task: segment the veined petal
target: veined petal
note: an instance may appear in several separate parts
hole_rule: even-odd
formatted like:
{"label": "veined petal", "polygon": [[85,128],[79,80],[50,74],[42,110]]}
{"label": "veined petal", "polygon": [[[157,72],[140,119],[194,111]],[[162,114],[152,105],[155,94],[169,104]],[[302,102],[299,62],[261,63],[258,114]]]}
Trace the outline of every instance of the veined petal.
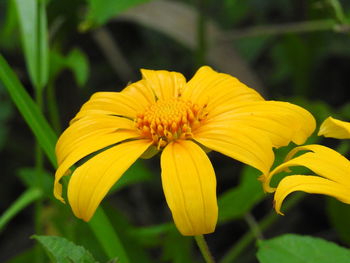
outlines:
{"label": "veined petal", "polygon": [[151,104],[155,102],[155,96],[154,92],[151,87],[148,86],[146,80],[142,79],[142,80],[136,82],[129,85],[125,88],[122,91],[122,93],[128,94],[136,100],[143,105],[146,105]]}
{"label": "veined petal", "polygon": [[180,232],[184,235],[197,235],[210,233],[215,230],[218,214],[218,210],[216,196],[216,180],[214,171],[210,161],[204,151],[192,141],[179,141],[173,142],[166,146],[161,156],[162,182],[166,200],[171,211],[176,225]]}
{"label": "veined petal", "polygon": [[[267,176],[262,178],[263,183],[265,191],[272,192],[276,189],[270,187],[270,182],[272,177],[276,174],[293,166],[303,166],[311,170],[317,174],[323,177],[343,185],[348,188],[350,188],[350,162],[343,156],[337,152],[327,147],[319,145],[307,145],[294,148],[287,156],[285,162],[277,167]],[[303,150],[311,151],[294,158],[293,157],[296,153]]]}
{"label": "veined petal", "polygon": [[274,155],[272,149],[272,143],[266,136],[256,129],[248,126],[241,125],[239,126],[229,125],[222,121],[221,126],[215,125],[208,125],[200,127],[194,132],[193,137],[196,141],[213,150],[221,153],[239,161],[254,167],[264,173],[268,173],[274,160]]}
{"label": "veined petal", "polygon": [[321,194],[328,195],[334,197],[344,203],[350,204],[350,198],[349,191],[350,193],[350,188],[340,183],[335,182],[324,178],[315,176],[299,175],[294,175],[292,176],[288,176],[281,180],[276,190],[274,197],[274,204],[276,212],[283,215],[283,214],[280,210],[283,200],[291,193],[295,191],[301,191],[313,194]]}
{"label": "veined petal", "polygon": [[68,187],[68,199],[74,213],[77,217],[89,222],[97,207],[110,189],[122,175],[143,153],[143,152],[153,143],[147,140],[135,140],[137,141],[124,142],[101,153],[100,153],[86,162],[75,170],[72,175]]}
{"label": "veined petal", "polygon": [[101,115],[92,114],[87,116],[72,123],[63,133],[58,140],[56,147],[56,154],[58,161],[58,165],[62,162],[70,152],[81,145],[87,139],[92,136],[103,136],[114,132],[122,129],[127,130],[134,130],[134,122],[128,119],[115,116]]}
{"label": "veined petal", "polygon": [[234,125],[238,126],[241,124],[253,127],[261,131],[265,132],[272,142],[274,147],[279,147],[287,145],[292,141],[297,144],[301,144],[305,142],[307,138],[311,135],[315,128],[316,124],[315,120],[311,114],[306,110],[296,105],[287,102],[269,101],[262,101],[258,102],[251,102],[232,105],[226,104],[213,110],[207,115],[207,123],[225,122],[229,125]]}
{"label": "veined petal", "polygon": [[68,172],[69,168],[83,158],[97,151],[106,147],[128,139],[140,137],[136,131],[131,131],[123,130],[107,134],[99,134],[91,135],[81,141],[77,147],[74,147],[65,153],[64,158],[60,163],[55,175],[54,190],[54,194],[56,198],[62,202],[65,200],[62,197],[62,186],[60,183],[60,179]]}
{"label": "veined petal", "polygon": [[81,118],[92,114],[109,115],[113,115],[127,117],[133,119],[135,119],[138,113],[143,111],[149,104],[146,99],[139,99],[141,95],[136,97],[132,96],[129,92],[98,92],[93,94],[89,100],[83,105],[78,113],[75,117],[71,122],[76,121]]}
{"label": "veined petal", "polygon": [[165,99],[176,98],[180,93],[186,83],[186,79],[181,73],[173,72],[162,70],[151,70],[141,69],[141,71],[143,78],[147,84],[149,88],[151,88],[158,99]]}
{"label": "veined petal", "polygon": [[349,139],[350,137],[350,122],[346,122],[330,117],[328,117],[322,124],[318,133],[319,136],[322,136],[340,139]]}
{"label": "veined petal", "polygon": [[230,105],[242,102],[257,101],[263,100],[259,93],[243,84],[238,79],[226,74],[216,72],[208,66],[202,66],[195,74],[191,80],[187,83],[182,95],[183,98],[188,99],[194,103],[201,105],[207,105],[208,112],[223,104],[230,104]]}

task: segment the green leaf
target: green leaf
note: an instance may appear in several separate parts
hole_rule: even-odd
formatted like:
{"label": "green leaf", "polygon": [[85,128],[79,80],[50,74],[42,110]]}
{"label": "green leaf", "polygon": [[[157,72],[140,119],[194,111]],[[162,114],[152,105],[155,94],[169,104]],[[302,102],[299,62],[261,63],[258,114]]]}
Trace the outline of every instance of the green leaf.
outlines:
{"label": "green leaf", "polygon": [[195,262],[192,258],[192,251],[193,237],[183,236],[181,235],[174,225],[166,235],[163,242],[163,247],[162,262],[172,262],[176,263],[191,262]]}
{"label": "green leaf", "polygon": [[21,35],[23,48],[29,75],[33,85],[40,92],[47,83],[48,77],[48,44],[47,21],[45,7],[45,1],[35,0],[14,0],[16,5],[18,19],[21,31]]}
{"label": "green leaf", "polygon": [[79,86],[83,86],[86,82],[88,78],[89,74],[89,62],[87,57],[84,52],[77,48],[71,50],[69,54],[65,56],[59,52],[54,50],[50,52],[50,78],[53,79],[64,70],[67,69],[71,70],[74,75],[76,81]]}
{"label": "green leaf", "polygon": [[0,152],[8,140],[8,134],[10,130],[10,125],[8,125],[9,120],[10,121],[14,114],[14,108],[12,103],[7,93],[0,80],[0,103],[1,107],[0,114]]}
{"label": "green leaf", "polygon": [[117,191],[129,185],[130,185],[141,182],[148,181],[152,178],[152,174],[143,163],[142,160],[137,160],[123,175],[119,181],[111,188],[110,193]]}
{"label": "green leaf", "polygon": [[334,243],[318,238],[303,236],[292,234],[288,234],[268,240],[259,242],[259,249],[257,255],[260,263],[327,263],[331,262],[344,263],[348,263],[350,258],[350,250],[339,246]]}
{"label": "green leaf", "polygon": [[37,240],[43,246],[45,250],[48,254],[52,262],[57,263],[94,263],[96,262],[92,255],[82,246],[78,246],[64,238],[56,236],[40,236],[34,235],[33,238]]}
{"label": "green leaf", "polygon": [[42,191],[36,188],[30,188],[23,192],[19,198],[14,202],[11,205],[0,217],[0,230],[2,230],[7,223],[17,214],[29,205],[36,200],[38,200],[42,195]]}
{"label": "green leaf", "polygon": [[140,242],[145,246],[153,246],[160,245],[159,243],[163,241],[159,238],[159,237],[167,233],[173,229],[174,227],[174,223],[172,222],[168,222],[170,223],[166,223],[155,225],[150,226],[135,228],[137,229],[133,229],[131,234]]}
{"label": "green leaf", "polygon": [[148,1],[150,0],[117,0],[119,1],[111,0],[106,0],[102,1],[98,0],[88,0],[89,8],[87,19],[88,20],[84,23],[88,26],[92,24],[97,25],[101,25],[107,22],[111,18],[121,13],[129,8]]}
{"label": "green leaf", "polygon": [[17,27],[17,16],[14,1],[7,1],[6,5],[5,18],[4,22],[0,28],[0,39],[1,39],[0,43],[1,47],[11,49],[15,48],[17,44],[14,44],[17,42],[18,38],[18,34],[14,34]]}
{"label": "green leaf", "polygon": [[18,169],[16,172],[19,177],[24,184],[25,185],[29,188],[35,188],[39,189],[47,196],[53,198],[52,191],[53,193],[53,175],[48,172],[44,170],[39,170],[33,167],[25,167]]}
{"label": "green leaf", "polygon": [[[55,155],[55,145],[57,138],[52,129],[36,105],[23,87],[15,74],[9,66],[4,58],[0,55],[0,80],[8,91],[12,99],[21,113],[23,117],[35,135],[36,138],[54,167],[57,168],[57,165]],[[113,228],[109,220],[105,215],[101,207],[99,208],[94,217],[89,224],[96,236],[98,240],[102,245],[107,255],[111,258],[118,256],[122,259],[127,259],[126,254],[120,244],[120,241]],[[123,260],[122,263],[127,263],[129,260]]]}
{"label": "green leaf", "polygon": [[83,86],[86,82],[88,78],[89,72],[89,64],[87,56],[79,49],[73,49],[68,55],[66,64],[69,69],[73,72],[77,83],[79,86]]}
{"label": "green leaf", "polygon": [[350,245],[350,230],[349,226],[350,218],[350,206],[332,198],[328,198],[327,201],[327,214],[330,221],[330,222],[338,234],[340,238],[348,244]]}
{"label": "green leaf", "polygon": [[350,119],[350,104],[349,102],[347,103],[341,107],[340,111],[340,115],[343,120],[345,121],[349,121]]}
{"label": "green leaf", "polygon": [[57,137],[48,123],[36,105],[26,91],[20,82],[15,74],[7,63],[5,59],[0,55],[0,80],[10,95],[13,101],[16,105],[21,114],[33,132],[39,144],[42,148],[50,160],[54,167],[56,167],[55,149],[55,145]]}
{"label": "green leaf", "polygon": [[224,193],[220,196],[218,200],[219,212],[219,221],[220,223],[224,222],[241,217],[246,213],[256,204],[261,201],[264,196],[261,184],[257,179],[260,174],[257,170],[251,167],[245,166],[243,170],[240,184],[235,188]]}
{"label": "green leaf", "polygon": [[152,246],[156,242],[160,240],[162,236],[149,236],[148,243],[144,243],[138,238],[141,236],[134,236],[135,231],[137,231],[135,226],[131,224],[128,215],[125,215],[116,209],[113,205],[108,205],[103,207],[106,213],[110,219],[114,224],[114,228],[119,237],[123,241],[123,245],[128,256],[129,262],[135,262],[150,263],[154,262],[148,252],[145,248]]}
{"label": "green leaf", "polygon": [[99,241],[101,245],[104,249],[109,258],[113,258],[118,257],[121,263],[129,263],[130,261],[124,248],[123,245],[115,231],[107,216],[100,206],[96,211],[92,219],[88,223]]}

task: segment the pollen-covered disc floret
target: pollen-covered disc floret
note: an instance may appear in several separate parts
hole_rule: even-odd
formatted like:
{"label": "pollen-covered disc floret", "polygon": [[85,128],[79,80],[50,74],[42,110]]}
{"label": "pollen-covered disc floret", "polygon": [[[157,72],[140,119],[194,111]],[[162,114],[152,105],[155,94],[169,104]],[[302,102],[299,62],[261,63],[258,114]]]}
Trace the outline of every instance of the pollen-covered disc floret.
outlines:
{"label": "pollen-covered disc floret", "polygon": [[191,103],[190,101],[186,101],[180,98],[171,98],[173,99],[160,100],[146,108],[144,112],[137,114],[136,125],[143,137],[152,139],[157,148],[159,149],[167,145],[169,142],[180,139],[188,139],[192,137],[193,130],[199,126],[207,114],[205,105],[201,107],[199,105]]}

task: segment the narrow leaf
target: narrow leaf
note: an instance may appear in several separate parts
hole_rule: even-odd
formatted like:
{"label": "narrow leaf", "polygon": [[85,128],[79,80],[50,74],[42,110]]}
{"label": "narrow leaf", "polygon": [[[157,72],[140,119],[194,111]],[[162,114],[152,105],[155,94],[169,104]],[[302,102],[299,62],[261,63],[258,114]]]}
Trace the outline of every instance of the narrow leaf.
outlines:
{"label": "narrow leaf", "polygon": [[39,82],[37,74],[37,44],[36,46],[37,38],[37,23],[36,23],[38,15],[37,14],[37,5],[36,0],[15,0],[18,18],[21,31],[21,35],[23,48],[25,57],[26,58],[27,68],[29,72],[29,75],[34,86],[38,86]]}
{"label": "narrow leaf", "polygon": [[13,101],[16,105],[21,114],[33,132],[38,142],[46,154],[53,165],[56,166],[56,161],[55,154],[54,150],[57,137],[36,105],[26,91],[20,82],[15,74],[7,63],[5,59],[0,55],[0,80],[9,93]]}
{"label": "narrow leaf", "polygon": [[89,225],[99,241],[101,246],[103,247],[106,253],[109,258],[116,258],[116,256],[121,263],[129,263],[130,261],[120,240],[116,234],[114,229],[107,216],[100,206],[95,213],[94,217],[89,221]]}
{"label": "narrow leaf", "polygon": [[98,0],[88,0],[89,5],[88,20],[91,24],[101,25],[105,23],[111,18],[114,16],[116,16],[129,8],[141,3],[149,1],[150,0],[117,0],[119,1],[111,0],[106,0],[102,1]]}
{"label": "narrow leaf", "polygon": [[39,92],[46,85],[48,77],[48,55],[47,32],[47,23],[45,7],[45,1],[31,0],[14,0],[16,5],[18,19],[21,31],[22,44],[26,62],[30,78],[33,85]]}
{"label": "narrow leaf", "polygon": [[88,79],[89,73],[89,62],[87,57],[84,52],[77,48],[71,50],[69,54],[65,56],[58,51],[54,50],[50,51],[50,79],[53,79],[64,70],[67,69],[71,70],[74,75],[76,82],[80,87],[84,85]]}
{"label": "narrow leaf", "polygon": [[[13,71],[9,66],[4,58],[0,54],[0,80],[8,91],[12,99],[21,113],[23,117],[34,133],[36,138],[54,167],[57,168],[57,166],[54,149],[57,138],[52,129],[49,125],[46,120],[24,88]],[[89,224],[96,237],[104,249],[106,254],[111,258],[118,256],[120,257],[122,263],[128,263],[129,261],[119,239],[112,226],[109,220],[105,215],[101,207],[99,208],[94,217]]]}
{"label": "narrow leaf", "polygon": [[48,254],[52,262],[59,263],[97,263],[91,254],[91,253],[81,246],[78,246],[64,238],[56,236],[38,236],[36,235],[32,237],[37,240],[43,246],[45,250]]}
{"label": "narrow leaf", "polygon": [[292,234],[288,234],[268,240],[259,242],[259,249],[257,255],[260,263],[327,263],[331,262],[344,263],[348,263],[350,258],[350,250],[339,246],[334,243],[318,238],[303,236]]}
{"label": "narrow leaf", "polygon": [[34,167],[22,167],[16,171],[17,177],[18,175],[22,182],[27,188],[36,188],[41,190],[44,195],[48,197],[53,198],[52,192],[53,186],[53,178],[52,174],[45,170],[39,170]]}
{"label": "narrow leaf", "polygon": [[41,89],[45,87],[48,81],[49,67],[49,55],[48,38],[47,23],[46,8],[46,4],[45,6],[46,1],[41,0],[37,0],[38,4],[38,21],[37,30],[38,28],[37,37],[38,50],[37,57],[37,62],[39,81],[39,86]]}
{"label": "narrow leaf", "polygon": [[74,73],[74,76],[76,81],[79,86],[83,86],[86,82],[88,78],[89,72],[89,62],[87,56],[81,50],[76,48],[71,51],[68,55],[66,64],[69,69]]}
{"label": "narrow leaf", "polygon": [[17,214],[33,202],[38,199],[42,196],[42,191],[36,188],[32,188],[28,189],[24,192],[21,195],[0,217],[0,232],[8,222]]}
{"label": "narrow leaf", "polygon": [[114,185],[110,191],[110,193],[117,191],[129,185],[150,180],[152,177],[152,173],[146,168],[142,162],[142,160],[137,160],[123,175],[119,181]]}
{"label": "narrow leaf", "polygon": [[350,218],[350,206],[347,204],[342,203],[337,200],[332,198],[328,198],[327,201],[327,214],[330,222],[335,230],[338,234],[339,237],[349,245],[350,245],[350,230],[349,226]]}
{"label": "narrow leaf", "polygon": [[243,171],[240,184],[235,188],[224,193],[220,196],[218,200],[219,210],[219,221],[220,223],[235,219],[241,217],[260,201],[263,199],[264,195],[261,184],[257,179],[260,173],[252,167],[245,166]]}

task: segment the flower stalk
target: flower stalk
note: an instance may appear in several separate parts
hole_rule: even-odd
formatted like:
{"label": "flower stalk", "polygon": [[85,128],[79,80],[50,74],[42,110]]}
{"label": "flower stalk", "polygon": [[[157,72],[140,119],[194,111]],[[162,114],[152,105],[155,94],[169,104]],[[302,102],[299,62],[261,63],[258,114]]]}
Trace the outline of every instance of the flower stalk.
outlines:
{"label": "flower stalk", "polygon": [[213,256],[212,256],[206,241],[203,235],[196,235],[198,236],[194,236],[194,238],[197,244],[204,259],[206,263],[215,263]]}

